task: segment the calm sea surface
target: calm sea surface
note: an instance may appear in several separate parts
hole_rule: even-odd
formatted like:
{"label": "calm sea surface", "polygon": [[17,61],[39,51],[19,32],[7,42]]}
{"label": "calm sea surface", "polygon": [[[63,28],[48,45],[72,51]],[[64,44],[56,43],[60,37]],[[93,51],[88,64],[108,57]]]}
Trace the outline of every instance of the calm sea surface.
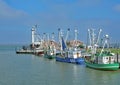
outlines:
{"label": "calm sea surface", "polygon": [[40,57],[32,55],[18,54],[15,53],[15,50],[16,46],[4,45],[0,45],[0,85],[120,85],[120,70],[116,71],[102,71],[91,69],[84,66],[86,65],[78,65],[66,63],[57,62],[54,60],[45,59],[44,57]]}

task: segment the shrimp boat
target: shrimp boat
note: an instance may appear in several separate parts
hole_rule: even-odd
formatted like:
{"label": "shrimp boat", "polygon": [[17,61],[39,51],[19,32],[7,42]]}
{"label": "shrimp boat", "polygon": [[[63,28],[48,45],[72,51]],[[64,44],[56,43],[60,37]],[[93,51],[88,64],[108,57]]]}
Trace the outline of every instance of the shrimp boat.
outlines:
{"label": "shrimp boat", "polygon": [[[100,52],[96,52],[97,45],[96,47],[95,43],[93,43],[92,47],[91,51],[92,50],[91,56],[87,57],[86,55],[85,60],[85,62],[86,66],[94,69],[103,70],[110,71],[114,71],[119,69],[119,63],[115,61],[116,55],[115,54],[110,52],[109,47],[109,43],[108,42],[109,38],[108,35],[105,35],[104,43],[101,51]],[[106,49],[108,50],[103,49],[105,48],[105,45],[107,45]],[[94,40],[93,38],[92,40]],[[94,34],[93,35],[94,37]]]}
{"label": "shrimp boat", "polygon": [[40,55],[44,55],[44,51],[42,45],[43,41],[42,43],[42,40],[39,35],[36,31],[37,27],[37,25],[36,25],[32,27],[31,32],[31,39],[32,41],[30,45],[28,46],[24,46],[20,49],[16,49],[16,53],[19,54],[31,54]]}
{"label": "shrimp boat", "polygon": [[81,51],[80,51],[76,49],[72,50],[70,50],[66,51],[60,55],[57,55],[56,57],[56,61],[69,63],[73,63],[80,64],[84,64],[84,59],[85,58],[81,57]]}
{"label": "shrimp boat", "polygon": [[[114,70],[118,70],[119,68],[119,63],[115,62],[115,55],[112,54],[112,53],[106,51],[102,52],[102,54],[100,54],[98,53],[93,56],[94,57],[96,58],[93,60],[89,59],[89,58],[85,60],[86,67],[87,66],[95,69],[104,70],[111,70],[109,71]],[[91,57],[92,57],[92,56],[91,55]]]}
{"label": "shrimp boat", "polygon": [[35,25],[34,27],[33,25],[31,32],[32,30],[32,34],[31,38],[32,40],[31,49],[33,49],[35,53],[35,55],[40,55],[38,56],[44,55],[44,51],[42,45],[43,41],[42,43],[42,40],[39,35],[36,31],[37,27],[37,25]]}
{"label": "shrimp boat", "polygon": [[84,64],[84,59],[81,54],[81,51],[77,49],[77,47],[72,48],[74,49],[68,49],[65,42],[63,38],[63,36],[61,36],[61,54],[57,55],[56,56],[56,61],[69,63],[82,64]]}
{"label": "shrimp boat", "polygon": [[56,48],[54,44],[54,40],[55,42],[54,37],[54,33],[52,33],[52,40],[49,39],[49,34],[47,35],[48,39],[46,43],[46,47],[47,46],[45,51],[44,52],[44,57],[50,59],[54,59],[56,55]]}
{"label": "shrimp boat", "polygon": [[45,50],[44,57],[50,59],[54,59],[56,55],[55,50],[50,49],[46,51]]}

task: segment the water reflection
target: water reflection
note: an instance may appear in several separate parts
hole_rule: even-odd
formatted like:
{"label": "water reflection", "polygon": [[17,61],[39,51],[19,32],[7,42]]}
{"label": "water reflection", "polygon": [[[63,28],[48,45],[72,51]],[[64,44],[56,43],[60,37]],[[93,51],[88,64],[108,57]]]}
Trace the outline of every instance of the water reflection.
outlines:
{"label": "water reflection", "polygon": [[0,53],[0,85],[119,85],[120,81],[120,70],[118,71],[104,71],[96,70],[89,68],[88,68],[83,65],[79,65],[67,63],[57,62],[54,60],[50,60],[43,57],[40,57],[32,55],[16,55],[14,51],[10,52],[12,50],[7,50],[3,52],[2,50]]}
{"label": "water reflection", "polygon": [[[119,71],[100,71],[100,70],[94,70],[94,69],[87,68],[86,73],[87,75],[86,76],[87,76],[87,82],[89,82],[89,84],[92,84],[92,85],[107,85],[108,83],[109,85],[117,85],[117,84],[119,82],[117,78],[118,75],[120,75],[119,73]],[[88,83],[87,84],[88,84]]]}

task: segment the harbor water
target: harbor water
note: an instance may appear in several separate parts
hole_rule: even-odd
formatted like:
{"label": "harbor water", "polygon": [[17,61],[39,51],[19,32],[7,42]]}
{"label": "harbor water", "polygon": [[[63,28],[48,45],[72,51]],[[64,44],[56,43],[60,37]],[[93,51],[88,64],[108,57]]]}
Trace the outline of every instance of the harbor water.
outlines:
{"label": "harbor water", "polygon": [[43,57],[31,55],[32,54],[16,54],[15,52],[15,48],[18,46],[10,45],[1,45],[0,48],[0,85],[119,85],[120,83],[120,70],[116,71],[104,71],[96,70],[89,68],[88,68],[84,65],[79,65],[67,63],[57,62],[54,59],[52,60],[47,59]]}

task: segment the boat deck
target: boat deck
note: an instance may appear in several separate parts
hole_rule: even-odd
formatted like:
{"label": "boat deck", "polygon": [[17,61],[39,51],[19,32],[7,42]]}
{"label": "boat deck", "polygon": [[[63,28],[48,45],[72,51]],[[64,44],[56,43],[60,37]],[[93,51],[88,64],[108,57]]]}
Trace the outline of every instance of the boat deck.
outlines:
{"label": "boat deck", "polygon": [[16,53],[19,54],[34,54],[35,53],[34,50],[17,50]]}

